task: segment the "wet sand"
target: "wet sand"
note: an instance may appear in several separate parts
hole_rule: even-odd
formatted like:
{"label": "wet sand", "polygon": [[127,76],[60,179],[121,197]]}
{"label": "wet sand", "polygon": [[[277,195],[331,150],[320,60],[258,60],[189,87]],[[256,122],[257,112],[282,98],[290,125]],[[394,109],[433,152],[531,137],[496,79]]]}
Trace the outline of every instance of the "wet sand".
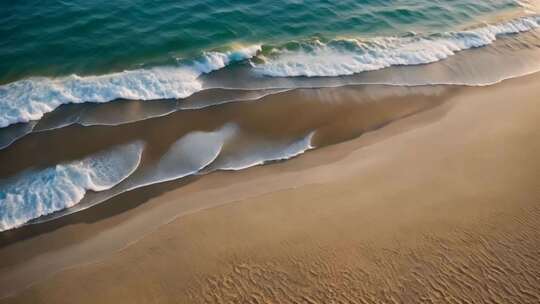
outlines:
{"label": "wet sand", "polygon": [[356,139],[323,147],[289,161],[236,172],[220,172],[201,177],[133,192],[101,205],[58,221],[4,233],[0,253],[0,290],[5,303],[240,303],[407,303],[425,302],[446,303],[538,303],[540,299],[540,182],[539,75],[531,75],[488,87],[460,89],[435,107],[426,107]]}
{"label": "wet sand", "polygon": [[[141,140],[146,142],[145,160],[151,162],[161,157],[174,142],[190,132],[199,131],[213,131],[228,123],[237,125],[246,138],[253,137],[270,141],[288,141],[300,138],[313,131],[317,131],[314,145],[321,146],[356,137],[363,133],[400,118],[438,105],[455,92],[458,88],[432,87],[399,87],[370,85],[340,88],[312,89],[299,89],[267,96],[260,99],[234,102],[192,110],[181,110],[165,116],[112,126],[100,125],[86,127],[75,125],[53,130],[29,134],[0,152],[0,163],[5,164],[0,171],[0,178],[9,177],[25,170],[44,168],[65,162],[81,159],[101,151],[134,141]],[[157,105],[151,101],[121,101],[107,104],[70,105],[88,113],[87,108],[94,107],[95,117],[103,119],[103,113],[113,114],[142,108],[146,111]],[[202,93],[180,103],[184,106],[197,103],[197,99],[220,99],[218,98],[198,95],[219,95],[228,94],[227,90],[215,90]],[[54,113],[48,116],[61,116]]]}

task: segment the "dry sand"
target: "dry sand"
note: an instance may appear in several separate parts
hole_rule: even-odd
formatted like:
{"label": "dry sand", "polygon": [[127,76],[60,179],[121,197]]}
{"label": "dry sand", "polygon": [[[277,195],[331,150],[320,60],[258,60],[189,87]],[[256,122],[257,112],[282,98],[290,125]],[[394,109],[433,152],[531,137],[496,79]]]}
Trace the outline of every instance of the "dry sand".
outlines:
{"label": "dry sand", "polygon": [[[351,141],[319,149],[288,162],[250,169],[242,172],[213,174],[180,188],[163,194],[131,210],[102,219],[58,227],[47,232],[5,245],[0,251],[2,292],[13,296],[3,299],[3,303],[418,303],[540,303],[540,84],[540,75],[532,75],[490,87],[465,89],[441,106],[401,120]],[[154,229],[161,220],[171,222]],[[193,212],[197,206],[208,209]]]}

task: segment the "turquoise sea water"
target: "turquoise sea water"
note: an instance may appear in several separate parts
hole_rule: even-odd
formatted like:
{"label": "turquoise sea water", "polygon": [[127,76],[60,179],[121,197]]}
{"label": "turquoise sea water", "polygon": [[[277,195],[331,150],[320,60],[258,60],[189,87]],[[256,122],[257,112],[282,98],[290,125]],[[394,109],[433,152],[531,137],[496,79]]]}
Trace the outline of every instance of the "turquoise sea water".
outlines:
{"label": "turquoise sea water", "polygon": [[0,9],[0,83],[5,83],[26,77],[39,75],[44,76],[102,74],[151,65],[175,65],[178,59],[193,59],[206,50],[227,48],[237,44],[254,44],[281,45],[316,36],[331,39],[343,35],[357,37],[388,36],[403,35],[409,32],[441,32],[459,28],[472,22],[485,20],[494,14],[500,14],[519,7],[515,0],[460,0],[442,1],[420,0],[350,0],[340,1],[318,0],[310,1],[288,0],[265,1],[239,0],[231,1],[211,0],[157,1],[134,0],[130,1],[79,0],[71,1],[1,1]]}
{"label": "turquoise sea water", "polygon": [[[45,218],[50,219],[84,209],[140,187],[220,170],[238,170],[272,161],[288,159],[313,148],[312,138],[336,116],[304,126],[306,132],[277,136],[263,127],[245,131],[238,113],[220,112],[220,106],[229,102],[258,100],[299,88],[315,88],[365,84],[381,84],[402,87],[441,85],[483,86],[540,70],[540,17],[533,3],[513,0],[314,0],[234,1],[212,0],[156,1],[130,0],[112,1],[65,1],[0,1],[0,232]],[[268,107],[279,121],[280,111],[288,111],[287,105]],[[206,108],[215,108],[215,119],[207,116]],[[257,117],[263,121],[266,113],[246,111]],[[168,138],[167,142],[159,142],[161,134]],[[190,117],[205,117],[201,123]],[[163,153],[148,158],[157,149]],[[316,108],[314,118],[324,112]],[[130,135],[147,132],[146,137]],[[123,140],[124,129],[130,140]],[[79,138],[80,134],[90,134],[88,138]],[[176,114],[184,120],[175,120]]]}

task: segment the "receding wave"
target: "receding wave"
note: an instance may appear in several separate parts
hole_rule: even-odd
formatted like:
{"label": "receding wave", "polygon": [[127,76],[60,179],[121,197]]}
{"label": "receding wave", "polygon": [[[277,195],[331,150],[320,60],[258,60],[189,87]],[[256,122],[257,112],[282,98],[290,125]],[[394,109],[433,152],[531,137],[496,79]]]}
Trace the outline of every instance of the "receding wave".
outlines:
{"label": "receding wave", "polygon": [[113,188],[103,191],[92,193],[86,197],[81,203],[39,219],[33,223],[44,222],[86,209],[123,193],[147,186],[183,178],[189,176],[203,174],[221,170],[240,170],[274,161],[290,159],[303,153],[313,148],[311,142],[314,132],[310,133],[301,139],[283,143],[274,143],[257,141],[242,147],[236,147],[231,150],[224,150],[225,147],[234,143],[234,139],[239,137],[241,132],[236,124],[229,123],[212,132],[205,132],[197,131],[187,134],[171,145],[166,153],[160,158],[158,162],[141,168]]}
{"label": "receding wave", "polygon": [[11,229],[19,226],[33,219],[72,207],[81,201],[88,190],[98,192],[112,188],[132,174],[140,163],[143,147],[142,142],[135,142],[104,152],[96,154],[81,160],[62,164],[36,171],[25,172],[16,176],[0,182],[0,231]]}
{"label": "receding wave", "polygon": [[73,75],[61,78],[28,78],[0,86],[0,127],[5,127],[15,123],[41,119],[44,114],[52,111],[62,104],[92,102],[102,103],[118,99],[149,100],[179,98],[185,98],[202,89],[202,84],[198,78],[202,74],[223,68],[232,62],[244,60],[255,55],[261,46],[256,45],[224,52],[206,52],[201,58],[178,67],[158,67],[147,69],[133,70],[98,76],[83,76]]}
{"label": "receding wave", "polygon": [[55,130],[75,124],[87,127],[90,126],[116,126],[168,115],[174,112],[182,110],[194,110],[234,102],[254,101],[269,95],[286,91],[290,89],[269,89],[267,90],[243,90],[228,92],[232,90],[220,90],[220,94],[190,99],[185,99],[178,103],[167,100],[150,102],[125,100],[116,102],[114,104],[92,104],[78,105],[79,107],[67,110],[59,109],[49,116],[47,116],[38,121],[31,121],[27,123],[17,123],[4,128],[0,128],[0,150],[7,148],[16,141],[29,134],[35,132],[41,132]]}
{"label": "receding wave", "polygon": [[32,120],[31,122],[22,124],[11,125],[10,127],[0,129],[0,150],[6,148],[19,139],[32,132],[37,122]]}
{"label": "receding wave", "polygon": [[315,40],[290,44],[286,47],[275,47],[265,51],[265,55],[258,56],[261,62],[253,64],[254,70],[264,75],[276,77],[317,76],[339,76],[356,74],[361,72],[377,70],[392,66],[405,65],[416,65],[436,62],[447,58],[460,51],[485,46],[494,42],[499,36],[530,31],[539,27],[540,16],[528,16],[493,25],[486,25],[468,30],[427,35],[412,34],[401,37],[381,37],[369,39],[338,39],[325,42]]}
{"label": "receding wave", "polygon": [[227,170],[236,171],[255,166],[262,165],[268,162],[286,160],[302,154],[308,150],[313,149],[312,143],[312,139],[315,132],[311,132],[305,137],[295,141],[282,143],[276,142],[264,142],[257,141],[248,147],[244,147],[241,151],[224,155],[218,159],[210,166],[209,170]]}
{"label": "receding wave", "polygon": [[140,175],[125,184],[129,185],[125,190],[130,190],[144,186],[178,179],[190,175],[196,174],[216,160],[226,142],[238,132],[238,127],[234,124],[230,123],[225,125],[221,128],[212,132],[207,132],[195,131],[187,134],[175,142],[169,149],[151,169],[143,170]]}
{"label": "receding wave", "polygon": [[187,176],[196,174],[215,160],[219,155],[223,146],[229,138],[235,135],[238,127],[234,124],[227,124],[220,128],[211,132],[205,132],[197,131],[187,134],[171,145],[166,153],[160,158],[158,162],[141,168],[128,178],[113,188],[106,191],[98,192],[88,196],[81,204],[43,218],[35,222],[41,222],[46,221],[83,210],[98,204],[123,193],[143,187],[182,178]]}

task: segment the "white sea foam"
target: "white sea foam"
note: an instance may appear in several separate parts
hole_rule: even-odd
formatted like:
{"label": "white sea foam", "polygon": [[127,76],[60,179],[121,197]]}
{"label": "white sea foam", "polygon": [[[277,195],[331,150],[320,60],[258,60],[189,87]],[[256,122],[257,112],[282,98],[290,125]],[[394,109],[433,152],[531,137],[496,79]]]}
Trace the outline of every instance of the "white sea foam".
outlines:
{"label": "white sea foam", "polygon": [[384,37],[361,40],[357,39],[347,39],[335,40],[325,43],[319,41],[305,42],[298,50],[291,50],[280,48],[274,50],[267,57],[261,57],[265,62],[258,64],[253,64],[253,68],[258,72],[264,75],[278,77],[311,76],[331,76],[350,75],[366,71],[382,69],[390,66],[427,64],[445,59],[459,51],[488,45],[494,42],[500,35],[511,34],[529,31],[540,27],[540,16],[528,16],[493,25],[486,25],[476,28],[462,31],[428,35],[415,35],[403,37]]}
{"label": "white sea foam", "polygon": [[261,49],[261,45],[253,45],[245,47],[239,48],[231,51],[223,52],[205,52],[201,60],[196,60],[194,64],[195,70],[201,73],[208,73],[225,67],[231,63],[240,61],[254,57]]}
{"label": "white sea foam", "polygon": [[311,143],[315,132],[311,132],[305,137],[295,141],[287,143],[267,142],[256,142],[240,151],[222,156],[213,163],[210,169],[213,170],[228,170],[237,171],[264,164],[268,162],[286,160],[297,156],[306,152],[306,151],[314,148]]}
{"label": "white sea foam", "polygon": [[197,174],[204,168],[213,162],[219,155],[224,144],[237,133],[238,126],[230,123],[214,131],[210,132],[195,131],[187,134],[175,142],[157,163],[141,168],[127,179],[113,188],[105,191],[94,193],[80,204],[73,207],[54,214],[53,216],[41,219],[45,221],[86,209],[126,192],[150,185],[180,179],[188,176]]}
{"label": "white sea foam", "polygon": [[113,187],[132,174],[137,168],[140,162],[143,149],[143,142],[135,142],[104,152],[86,158],[82,160],[61,164],[38,171],[25,172],[16,176],[0,182],[0,231],[8,230],[21,225],[33,219],[74,206],[82,200],[88,190],[95,191],[103,191]]}
{"label": "white sea foam", "polygon": [[234,124],[230,123],[213,132],[205,132],[197,131],[189,133],[174,143],[153,168],[145,172],[143,178],[135,183],[137,188],[148,185],[163,182],[174,180],[191,175],[196,174],[216,160],[220,154],[224,145],[238,132],[238,126]]}
{"label": "white sea foam", "polygon": [[39,77],[20,80],[15,82],[0,86],[0,128],[19,122],[26,122],[40,119],[44,114],[52,111],[62,104],[92,102],[106,102],[121,98],[127,99],[144,100],[179,98],[185,98],[202,89],[203,83],[197,78],[202,74],[220,69],[233,62],[250,58],[256,54],[260,47],[257,45],[226,52],[207,52],[199,59],[189,64],[185,64],[179,67],[160,67],[127,71],[99,76],[81,76],[75,75],[59,78],[51,78]]}
{"label": "white sea foam", "polygon": [[117,186],[111,189],[95,193],[79,204],[73,207],[54,214],[50,217],[42,218],[42,221],[46,221],[86,209],[123,193],[147,186],[183,178],[194,175],[203,174],[220,170],[240,170],[274,161],[285,160],[300,155],[306,151],[314,148],[311,143],[314,132],[296,141],[285,143],[274,143],[258,141],[246,147],[228,153],[223,151],[223,147],[232,142],[238,134],[239,130],[237,125],[229,123],[212,132],[203,132],[197,131],[189,133],[174,143],[158,162],[146,168],[142,167]]}
{"label": "white sea foam", "polygon": [[[204,85],[199,76],[225,67],[233,62],[251,58],[257,55],[261,49],[260,44],[225,52],[206,52],[198,59],[177,67],[159,67],[127,71],[99,76],[79,76],[75,75],[59,78],[29,78],[0,86],[0,128],[19,122],[26,122],[40,119],[44,114],[52,111],[63,103],[106,102],[120,98],[142,100],[184,98],[203,89]],[[276,48],[269,54],[258,56],[262,63],[252,63],[254,71],[264,75],[277,77],[312,76],[335,76],[356,74],[361,72],[382,69],[390,66],[427,64],[445,59],[462,50],[489,45],[502,35],[529,31],[539,27],[540,17],[536,15],[519,18],[502,23],[460,31],[426,35],[414,35],[402,37],[383,37],[368,39],[340,39],[324,43],[317,41],[300,43],[299,49]]]}

